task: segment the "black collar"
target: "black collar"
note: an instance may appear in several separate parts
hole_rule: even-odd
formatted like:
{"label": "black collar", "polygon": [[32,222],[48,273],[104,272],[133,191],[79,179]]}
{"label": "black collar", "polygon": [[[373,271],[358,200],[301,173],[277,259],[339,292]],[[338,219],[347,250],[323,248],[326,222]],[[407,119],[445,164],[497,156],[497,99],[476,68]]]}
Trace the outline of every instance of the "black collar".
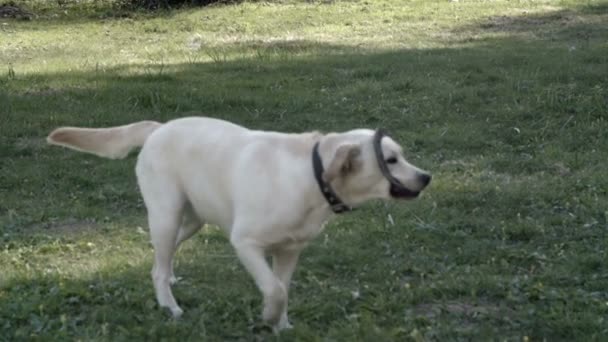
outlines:
{"label": "black collar", "polygon": [[[312,154],[312,159],[315,178],[323,195],[329,204],[333,212],[337,214],[353,210],[353,208],[345,204],[337,195],[330,186],[330,184],[324,181],[322,176],[324,171],[323,165],[318,151],[319,145],[319,141],[314,146]],[[375,133],[373,139],[373,146],[378,165],[381,172],[391,185],[391,194],[394,192],[411,192],[396,178],[391,174],[385,159],[381,146],[381,140],[386,134],[384,130],[378,129]]]}
{"label": "black collar", "polygon": [[352,208],[344,203],[337,195],[333,190],[329,184],[323,180],[323,174],[324,170],[321,158],[318,151],[319,147],[319,141],[314,146],[312,154],[312,159],[314,174],[315,178],[322,193],[325,198],[329,204],[333,212],[337,214],[353,210]]}

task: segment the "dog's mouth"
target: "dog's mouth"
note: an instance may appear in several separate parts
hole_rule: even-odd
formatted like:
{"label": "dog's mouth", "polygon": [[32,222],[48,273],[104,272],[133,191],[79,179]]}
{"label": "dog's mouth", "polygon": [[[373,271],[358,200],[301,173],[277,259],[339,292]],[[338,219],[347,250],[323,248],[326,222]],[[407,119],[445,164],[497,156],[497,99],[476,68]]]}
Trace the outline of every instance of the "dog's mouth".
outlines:
{"label": "dog's mouth", "polygon": [[414,191],[410,190],[405,187],[396,185],[391,183],[389,193],[390,191],[390,195],[394,198],[403,199],[412,199],[418,197],[420,193],[420,191]]}

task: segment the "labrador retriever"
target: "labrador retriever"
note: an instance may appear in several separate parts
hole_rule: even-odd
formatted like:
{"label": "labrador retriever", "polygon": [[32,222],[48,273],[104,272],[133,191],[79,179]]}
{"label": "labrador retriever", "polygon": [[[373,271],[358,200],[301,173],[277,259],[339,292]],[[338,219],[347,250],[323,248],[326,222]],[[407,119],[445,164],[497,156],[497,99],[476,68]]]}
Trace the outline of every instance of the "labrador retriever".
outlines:
{"label": "labrador retriever", "polygon": [[[153,284],[159,306],[168,308],[176,319],[183,313],[172,294],[171,286],[176,279],[173,273],[172,259],[177,248],[207,223],[219,226],[225,231],[241,262],[253,278],[264,298],[263,319],[277,331],[291,327],[287,313],[288,287],[301,251],[316,236],[321,232],[326,221],[336,213],[341,213],[372,199],[413,199],[431,182],[430,174],[408,163],[404,157],[402,148],[381,130],[358,129],[340,133],[323,134],[316,132],[293,134],[253,130],[222,120],[202,117],[187,117],[164,123],[145,121],[112,128],[87,128],[63,127],[55,130],[46,138],[49,143],[110,158],[123,158],[135,147],[142,147],[136,165],[137,179],[147,210],[151,241],[154,248]],[[266,262],[265,255],[272,255],[272,267]]]}

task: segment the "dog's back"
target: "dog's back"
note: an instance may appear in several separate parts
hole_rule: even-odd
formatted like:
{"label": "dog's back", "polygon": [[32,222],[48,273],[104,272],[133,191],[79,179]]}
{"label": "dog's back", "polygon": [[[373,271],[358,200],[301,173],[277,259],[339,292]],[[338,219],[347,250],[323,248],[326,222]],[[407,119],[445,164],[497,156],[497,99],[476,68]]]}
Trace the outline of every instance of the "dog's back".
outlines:
{"label": "dog's back", "polygon": [[[246,207],[262,214],[272,216],[272,208],[268,205],[275,200],[291,201],[291,197],[300,198],[305,189],[300,189],[308,181],[307,176],[310,170],[310,151],[318,133],[292,134],[251,130],[222,120],[200,117],[191,117],[168,122],[150,136],[139,155],[136,171],[142,192],[158,187],[159,179],[173,182],[198,215],[207,222],[216,224],[227,230],[232,226],[235,212],[240,207]],[[293,193],[275,192],[279,189],[292,189]]]}

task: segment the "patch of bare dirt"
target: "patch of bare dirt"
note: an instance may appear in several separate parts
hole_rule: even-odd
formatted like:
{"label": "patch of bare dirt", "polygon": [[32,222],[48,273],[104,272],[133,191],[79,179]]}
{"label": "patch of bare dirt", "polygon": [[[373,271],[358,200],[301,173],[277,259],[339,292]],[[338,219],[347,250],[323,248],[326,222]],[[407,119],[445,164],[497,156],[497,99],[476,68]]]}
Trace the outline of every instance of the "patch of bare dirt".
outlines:
{"label": "patch of bare dirt", "polygon": [[26,96],[54,96],[62,94],[69,89],[58,88],[44,87],[46,88],[35,89],[31,89],[25,90],[22,94]]}
{"label": "patch of bare dirt", "polygon": [[488,316],[496,316],[508,314],[501,308],[495,305],[488,303],[468,303],[453,301],[452,302],[440,303],[426,303],[417,305],[413,310],[414,314],[431,319],[445,313],[467,317]]}
{"label": "patch of bare dirt", "polygon": [[42,226],[36,227],[35,229],[48,234],[59,235],[73,235],[79,233],[96,230],[101,226],[93,221],[79,220],[73,219],[69,220],[60,222],[55,222]]}
{"label": "patch of bare dirt", "polygon": [[481,29],[506,32],[511,32],[526,31],[548,26],[564,26],[575,20],[575,14],[564,11],[543,16],[539,16],[536,14],[517,16],[507,16],[505,15],[489,17],[486,22],[480,25]]}

